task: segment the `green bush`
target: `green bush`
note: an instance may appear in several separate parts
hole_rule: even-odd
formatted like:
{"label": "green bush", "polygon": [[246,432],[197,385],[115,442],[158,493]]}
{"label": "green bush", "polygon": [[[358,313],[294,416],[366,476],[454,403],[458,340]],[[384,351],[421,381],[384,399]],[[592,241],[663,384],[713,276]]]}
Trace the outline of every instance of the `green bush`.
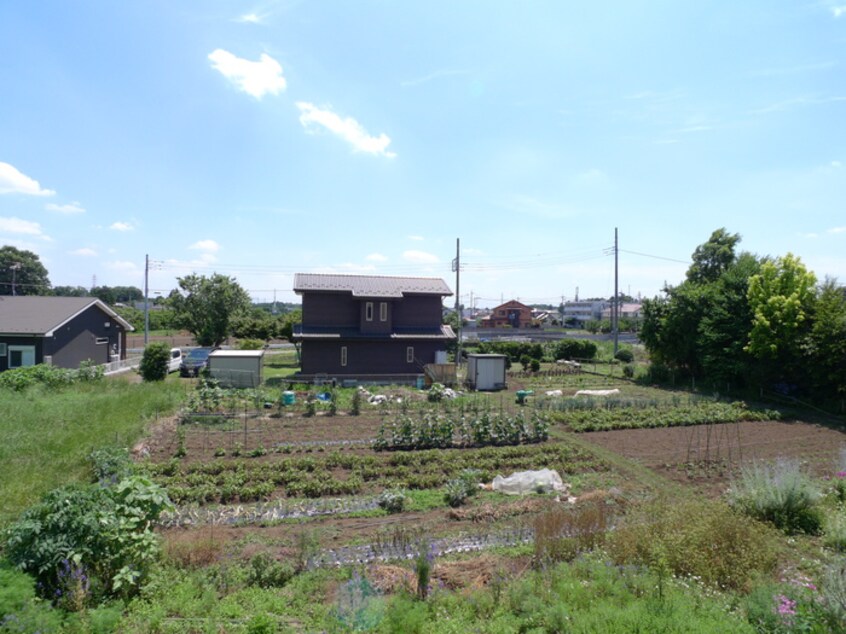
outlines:
{"label": "green bush", "polygon": [[618,360],[624,363],[632,363],[634,360],[634,356],[633,351],[629,349],[623,348],[618,350],[614,357]]}
{"label": "green bush", "polygon": [[476,469],[463,469],[457,477],[447,482],[444,491],[444,501],[450,506],[455,508],[464,504],[468,498],[474,496],[479,490],[479,482],[481,478],[481,472]]}
{"label": "green bush", "polygon": [[555,360],[563,359],[578,360],[585,360],[594,359],[597,353],[597,347],[595,343],[589,340],[564,339],[558,342],[553,349],[553,355]]}
{"label": "green bush", "polygon": [[826,546],[842,553],[846,553],[846,513],[840,512],[835,512],[828,516],[825,521],[824,542]]}
{"label": "green bush", "polygon": [[619,564],[647,565],[659,569],[666,569],[679,576],[695,576],[708,585],[724,589],[747,590],[758,576],[773,572],[778,561],[778,534],[768,526],[734,511],[722,501],[695,501],[673,502],[658,499],[631,510],[625,522],[607,536],[606,548],[614,561]]}
{"label": "green bush", "polygon": [[78,383],[95,382],[104,378],[104,369],[90,361],[83,361],[77,370],[62,368],[44,364],[10,369],[0,373],[0,388],[5,388],[17,391],[22,391],[32,386],[40,384],[53,389],[69,386]]}
{"label": "green bush", "polygon": [[124,448],[104,448],[92,451],[89,457],[92,467],[94,480],[104,485],[109,484],[113,484],[133,474],[134,470],[134,464],[131,459],[128,450]]}
{"label": "green bush", "polygon": [[166,342],[155,342],[147,345],[144,351],[141,362],[139,366],[139,371],[144,381],[162,381],[167,377],[170,354],[170,348]]}
{"label": "green bush", "polygon": [[52,599],[71,589],[76,593],[74,600],[81,605],[102,595],[131,594],[158,554],[158,541],[151,524],[170,503],[165,491],[144,477],[132,476],[111,487],[95,485],[71,485],[50,491],[40,503],[27,510],[17,522],[7,529],[5,552],[10,562],[35,577],[41,594]]}
{"label": "green bush", "polygon": [[34,579],[22,571],[11,568],[4,563],[0,563],[0,633],[18,633],[41,632],[45,634],[61,632],[62,626],[61,613],[51,608],[48,603],[36,597]]}
{"label": "green bush", "polygon": [[628,364],[623,367],[623,374],[625,377],[630,379],[634,377],[635,372],[635,368],[633,364]]}
{"label": "green bush", "polygon": [[823,514],[816,504],[821,495],[812,479],[803,473],[798,462],[785,460],[780,460],[773,464],[768,464],[757,462],[742,468],[739,479],[734,481],[729,492],[729,503],[746,514],[757,519],[769,522],[788,533],[797,533],[818,534],[822,528]]}
{"label": "green bush", "polygon": [[252,557],[249,564],[247,579],[249,585],[265,588],[282,588],[295,574],[294,568],[289,564],[277,561],[263,552]]}
{"label": "green bush", "polygon": [[379,507],[383,509],[390,514],[399,513],[403,511],[408,500],[408,498],[404,492],[400,490],[384,490],[379,497],[378,503]]}

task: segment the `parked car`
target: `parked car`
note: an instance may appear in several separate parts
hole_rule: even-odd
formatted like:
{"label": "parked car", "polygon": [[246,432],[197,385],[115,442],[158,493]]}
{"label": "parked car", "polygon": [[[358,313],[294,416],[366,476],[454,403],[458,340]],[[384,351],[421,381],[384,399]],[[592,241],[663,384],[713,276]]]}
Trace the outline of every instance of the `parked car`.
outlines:
{"label": "parked car", "polygon": [[197,377],[204,370],[208,367],[209,357],[210,353],[218,348],[193,348],[188,351],[187,355],[183,356],[181,363],[179,367],[180,376],[185,377]]}
{"label": "parked car", "polygon": [[168,372],[175,372],[179,370],[183,359],[182,349],[178,348],[172,348],[170,351],[170,358],[168,364]]}

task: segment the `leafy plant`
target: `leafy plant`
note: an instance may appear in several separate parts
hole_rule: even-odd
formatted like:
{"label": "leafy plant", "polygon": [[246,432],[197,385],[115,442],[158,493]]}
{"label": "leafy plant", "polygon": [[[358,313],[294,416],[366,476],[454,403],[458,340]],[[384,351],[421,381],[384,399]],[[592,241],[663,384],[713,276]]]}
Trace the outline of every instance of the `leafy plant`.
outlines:
{"label": "leafy plant", "polygon": [[779,460],[774,465],[757,462],[743,467],[739,478],[732,485],[729,495],[729,501],[732,506],[757,519],[769,522],[788,533],[801,533],[817,534],[821,530],[823,516],[816,504],[821,495],[811,478],[803,473],[797,461]]}
{"label": "leafy plant", "polygon": [[390,514],[403,512],[408,499],[404,492],[400,490],[385,490],[380,495],[378,501],[378,505],[383,509]]}

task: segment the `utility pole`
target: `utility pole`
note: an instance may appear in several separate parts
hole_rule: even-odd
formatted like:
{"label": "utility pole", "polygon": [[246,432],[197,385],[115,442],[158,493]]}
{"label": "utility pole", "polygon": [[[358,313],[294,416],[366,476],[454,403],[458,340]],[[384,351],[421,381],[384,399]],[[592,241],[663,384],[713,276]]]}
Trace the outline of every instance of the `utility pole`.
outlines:
{"label": "utility pole", "polygon": [[455,361],[456,367],[456,372],[460,365],[461,349],[461,343],[462,317],[460,307],[460,239],[456,238],[456,256],[453,262],[453,269],[456,274],[456,287],[455,298],[456,296],[455,308],[458,318],[458,323],[457,344]]}
{"label": "utility pole", "polygon": [[144,291],[144,297],[145,301],[144,310],[144,345],[146,349],[148,343],[149,333],[149,302],[148,293],[149,255],[145,253]]}
{"label": "utility pole", "polygon": [[614,259],[614,263],[615,269],[614,274],[615,278],[614,287],[614,300],[612,306],[612,317],[613,321],[612,326],[614,338],[614,345],[613,347],[615,358],[618,351],[619,300],[618,285],[618,231],[615,226]]}
{"label": "utility pole", "polygon": [[16,262],[9,266],[12,273],[12,285],[11,283],[12,296],[16,296],[16,272],[21,269],[22,265],[20,262]]}

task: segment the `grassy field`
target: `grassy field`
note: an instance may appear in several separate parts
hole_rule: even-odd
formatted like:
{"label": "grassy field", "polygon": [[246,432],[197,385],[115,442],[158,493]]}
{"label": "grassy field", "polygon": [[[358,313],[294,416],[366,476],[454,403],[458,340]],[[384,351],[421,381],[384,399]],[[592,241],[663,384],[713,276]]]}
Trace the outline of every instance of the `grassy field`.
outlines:
{"label": "grassy field", "polygon": [[108,446],[131,447],[143,432],[146,424],[157,417],[172,413],[184,397],[184,386],[178,382],[148,383],[131,384],[123,380],[110,380],[56,391],[35,388],[24,392],[2,391],[3,413],[0,422],[0,526],[7,524],[14,516],[50,489],[86,477],[87,457],[93,449]]}

